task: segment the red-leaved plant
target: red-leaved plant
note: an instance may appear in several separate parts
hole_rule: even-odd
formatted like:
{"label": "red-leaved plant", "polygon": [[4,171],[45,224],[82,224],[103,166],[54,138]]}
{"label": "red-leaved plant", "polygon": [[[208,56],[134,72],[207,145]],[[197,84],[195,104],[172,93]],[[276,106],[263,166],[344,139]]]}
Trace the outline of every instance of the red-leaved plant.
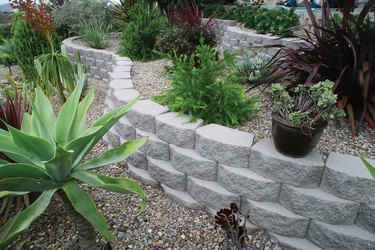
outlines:
{"label": "red-leaved plant", "polygon": [[275,55],[268,64],[271,70],[270,75],[264,79],[260,79],[255,85],[265,84],[269,85],[278,81],[285,83],[290,90],[300,84],[304,84],[309,86],[328,79],[334,82],[333,92],[338,95],[338,107],[346,111],[349,118],[353,137],[357,134],[364,119],[375,129],[375,38],[375,25],[366,18],[372,6],[372,1],[368,0],[357,18],[352,15],[350,11],[354,0],[345,1],[345,6],[340,10],[343,17],[341,22],[335,21],[331,16],[327,1],[323,2],[322,24],[318,24],[307,0],[304,1],[313,26],[313,30],[306,28],[296,36],[304,42],[299,48],[295,48],[280,44],[267,46],[281,49],[280,53]]}

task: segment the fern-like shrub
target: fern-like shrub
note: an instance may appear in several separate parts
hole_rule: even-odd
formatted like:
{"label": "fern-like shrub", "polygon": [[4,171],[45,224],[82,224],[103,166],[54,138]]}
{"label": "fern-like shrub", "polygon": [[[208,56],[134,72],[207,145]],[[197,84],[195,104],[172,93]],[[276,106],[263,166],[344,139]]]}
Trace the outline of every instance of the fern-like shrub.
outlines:
{"label": "fern-like shrub", "polygon": [[207,45],[199,45],[194,54],[190,56],[184,55],[173,57],[174,65],[171,76],[171,88],[159,96],[155,97],[155,100],[162,104],[166,105],[173,111],[190,115],[191,119],[202,118],[206,124],[211,123],[216,123],[228,126],[233,125],[238,125],[242,123],[258,111],[259,105],[259,98],[254,96],[250,98],[245,95],[243,87],[239,84],[239,80],[235,73],[231,72],[235,62],[234,54],[226,54],[223,60],[217,60],[217,50]]}
{"label": "fern-like shrub", "polygon": [[134,6],[138,11],[132,14],[132,19],[125,27],[122,33],[121,41],[120,46],[118,52],[119,55],[129,57],[134,60],[152,60],[158,58],[159,54],[155,52],[155,47],[156,39],[159,34],[162,30],[166,28],[167,23],[165,18],[161,16],[159,12],[155,6],[151,6],[147,4],[140,2]]}
{"label": "fern-like shrub", "polygon": [[[34,59],[38,56],[50,52],[50,47],[46,38],[42,35],[33,30],[27,22],[23,19],[18,16],[20,15],[15,15],[12,22],[13,30],[13,36],[11,40],[12,51],[14,58],[17,62],[20,67],[25,79],[31,82],[38,82],[40,79],[37,71],[34,65]],[[60,48],[60,41],[58,36],[54,33],[53,38],[55,48]]]}

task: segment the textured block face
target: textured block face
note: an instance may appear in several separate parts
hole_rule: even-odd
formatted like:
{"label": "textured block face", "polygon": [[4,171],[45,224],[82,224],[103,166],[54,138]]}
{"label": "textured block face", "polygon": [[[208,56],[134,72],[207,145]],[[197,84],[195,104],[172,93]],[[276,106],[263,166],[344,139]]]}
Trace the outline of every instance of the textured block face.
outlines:
{"label": "textured block face", "polygon": [[282,249],[295,250],[322,250],[321,248],[307,240],[306,238],[300,238],[283,236],[271,232],[267,232],[267,234],[271,236],[282,248]]}
{"label": "textured block face", "polygon": [[115,90],[125,89],[129,89],[134,88],[133,84],[131,79],[117,79],[109,82],[109,85],[110,89]]}
{"label": "textured block face", "polygon": [[139,92],[133,89],[121,89],[113,91],[112,95],[114,99],[114,102],[117,108],[123,105],[128,103],[138,97],[140,94]]}
{"label": "textured block face", "polygon": [[136,137],[136,131],[135,129],[130,123],[126,117],[122,117],[114,126],[116,131],[120,136],[122,139],[127,140],[135,139]]}
{"label": "textured block face", "polygon": [[178,170],[185,173],[190,176],[200,179],[207,180],[216,180],[217,167],[217,163],[202,157],[195,152],[194,150],[177,147],[173,145],[170,145],[170,150],[171,164]]}
{"label": "textured block face", "polygon": [[132,165],[132,166],[137,168],[144,169],[146,170],[148,167],[147,155],[144,153],[138,150],[136,151],[125,160]]}
{"label": "textured block face", "polygon": [[139,181],[143,184],[149,186],[159,186],[159,183],[151,177],[148,171],[146,170],[137,168],[129,164],[128,165],[128,170],[130,177]]}
{"label": "textured block face", "polygon": [[241,207],[242,211],[250,211],[250,216],[249,220],[254,224],[259,227],[284,236],[303,237],[305,236],[309,223],[309,219],[296,214],[279,205],[278,203],[264,202],[257,202],[246,199],[242,199]]}
{"label": "textured block face", "polygon": [[247,198],[258,201],[277,201],[280,189],[280,183],[264,178],[255,173],[248,169],[244,168],[235,168],[222,165],[219,165],[218,176],[217,180],[219,184],[228,190],[232,192],[240,195]]}
{"label": "textured block face", "polygon": [[280,204],[290,210],[298,214],[309,218],[326,222],[332,224],[352,224],[356,218],[360,204],[355,202],[344,200],[325,192],[320,189],[302,188],[297,188],[284,185],[283,184],[280,195]]}
{"label": "textured block face", "polygon": [[271,139],[263,139],[254,146],[250,158],[249,168],[255,172],[267,178],[293,186],[302,187],[318,187],[320,182],[324,167],[324,164],[318,152],[317,151],[313,151],[304,158],[292,158],[282,155],[276,151]]}
{"label": "textured block face", "polygon": [[[344,199],[348,199],[353,201],[365,203],[371,205],[375,205],[375,181],[363,163],[357,157],[335,153],[331,153],[327,161],[321,185],[324,190]],[[369,159],[370,164],[375,165],[375,160]]]}
{"label": "textured block face", "polygon": [[356,249],[365,250],[370,250],[375,249],[375,235],[369,232],[354,225],[332,225],[312,220],[310,224],[308,232],[306,237],[315,244],[319,246],[324,249],[335,249],[352,250]]}
{"label": "textured block face", "polygon": [[120,146],[121,142],[120,140],[120,136],[117,133],[113,127],[106,133],[108,134],[106,134],[108,138],[109,144],[112,148]]}
{"label": "textured block face", "polygon": [[194,148],[195,136],[195,129],[199,127],[203,124],[203,120],[199,119],[195,122],[189,122],[190,120],[189,116],[185,115],[179,115],[173,112],[169,112],[156,117],[156,133],[160,139],[179,147],[188,148]]}
{"label": "textured block face", "polygon": [[131,123],[131,124],[140,129],[146,132],[153,133],[155,134],[156,129],[155,118],[157,116],[164,113],[168,112],[168,109],[165,107],[149,100],[139,100],[136,105],[128,112],[127,117]]}
{"label": "textured block face", "polygon": [[139,150],[143,152],[147,155],[152,157],[153,158],[166,161],[169,161],[170,156],[169,151],[169,144],[159,139],[156,135],[145,132],[138,129],[136,129],[136,135],[137,139],[139,137],[148,136],[148,140]]}
{"label": "textured block face", "polygon": [[218,210],[229,206],[233,202],[240,204],[240,198],[239,196],[228,191],[218,184],[217,182],[200,180],[192,177],[188,177],[187,189],[190,195],[196,200],[200,203],[213,209]]}
{"label": "textured block face", "polygon": [[356,222],[356,225],[374,234],[375,234],[375,206],[371,206],[364,204],[362,204],[357,218],[355,224]]}
{"label": "textured block face", "polygon": [[172,165],[169,162],[165,161],[157,160],[150,157],[148,157],[148,161],[149,165],[148,170],[150,174],[151,177],[157,181],[170,187],[174,189],[182,191],[186,190],[186,175],[183,173],[174,169]]}
{"label": "textured block face", "polygon": [[168,185],[161,184],[162,187],[164,191],[166,197],[179,204],[181,204],[186,207],[194,209],[203,209],[204,207],[195,200],[185,191],[181,191],[173,189],[167,186]]}
{"label": "textured block face", "polygon": [[203,157],[216,161],[220,164],[236,167],[248,167],[248,162],[251,151],[251,147],[254,137],[252,134],[229,128],[215,124],[211,124],[206,126],[201,127],[196,130],[195,145],[196,151]]}

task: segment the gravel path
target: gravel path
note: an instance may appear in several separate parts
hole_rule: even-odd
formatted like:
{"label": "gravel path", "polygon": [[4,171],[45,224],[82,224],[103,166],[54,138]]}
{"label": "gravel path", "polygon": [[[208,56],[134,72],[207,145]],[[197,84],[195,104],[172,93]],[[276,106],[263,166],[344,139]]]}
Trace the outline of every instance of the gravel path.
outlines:
{"label": "gravel path", "polygon": [[[148,200],[146,211],[137,217],[133,216],[138,212],[140,200],[138,197],[119,194],[103,190],[90,188],[83,185],[93,198],[99,209],[106,217],[111,231],[117,236],[118,242],[110,244],[113,249],[204,249],[222,249],[223,233],[221,229],[216,227],[213,219],[204,212],[183,207],[165,198],[162,189],[148,186],[144,187]],[[10,249],[79,249],[76,228],[65,212],[59,198],[55,197],[46,211],[27,231],[20,236]],[[104,101],[107,90],[107,85],[101,81],[89,78],[89,85],[95,89],[95,98],[88,115],[88,123],[92,124],[102,113]],[[249,237],[248,244],[252,245],[252,249],[263,249],[270,250],[276,247],[275,243],[264,236],[262,230]],[[97,171],[103,174],[115,177],[129,177],[124,167],[117,165],[112,165]],[[99,155],[106,150],[106,146],[100,141],[89,157]],[[102,248],[106,241],[98,234],[98,247]]]}

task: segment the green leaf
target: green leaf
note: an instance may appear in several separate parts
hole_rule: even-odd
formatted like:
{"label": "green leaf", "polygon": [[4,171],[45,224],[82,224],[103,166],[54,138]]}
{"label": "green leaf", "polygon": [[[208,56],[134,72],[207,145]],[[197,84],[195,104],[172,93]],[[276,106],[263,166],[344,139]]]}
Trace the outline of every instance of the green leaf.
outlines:
{"label": "green leaf", "polygon": [[114,178],[103,175],[91,173],[91,172],[83,170],[78,170],[73,172],[71,176],[79,180],[92,186],[101,188],[107,190],[127,194],[132,194],[139,195],[142,199],[141,207],[140,212],[143,212],[146,206],[147,200],[144,191],[140,185],[135,181],[131,179],[123,178]]}
{"label": "green leaf", "polygon": [[142,146],[143,146],[148,139],[148,137],[143,137],[138,139],[125,142],[125,143],[118,147],[110,150],[95,158],[84,163],[80,164],[75,168],[79,169],[86,170],[100,167],[108,165],[117,163],[124,160],[132,154]]}
{"label": "green leaf", "polygon": [[116,237],[110,232],[109,233],[108,227],[106,223],[105,218],[97,209],[94,202],[88,194],[79,187],[77,183],[73,181],[69,181],[62,186],[63,189],[73,206],[75,210],[83,216],[86,220],[92,224],[94,228],[102,234],[107,240],[112,241],[116,241]]}
{"label": "green leaf", "polygon": [[71,140],[72,136],[71,131],[74,126],[75,126],[74,122],[77,112],[78,105],[82,90],[83,85],[77,85],[75,89],[63,106],[57,118],[55,134],[56,142],[61,145],[64,146]]}
{"label": "green leaf", "polygon": [[36,136],[36,134],[33,128],[32,122],[32,118],[30,114],[26,113],[24,113],[22,119],[21,127],[21,131],[22,131],[27,134],[31,135]]}
{"label": "green leaf", "polygon": [[41,161],[45,161],[49,160],[53,157],[53,153],[54,154],[52,145],[46,140],[39,137],[29,135],[12,127],[7,125],[7,127],[15,144],[29,152],[30,152],[30,154],[34,155]]}
{"label": "green leaf", "polygon": [[8,177],[10,178],[2,179],[0,181],[0,190],[11,191],[37,192],[40,192],[52,189],[58,188],[62,184],[49,180],[41,179],[37,179],[21,177]]}
{"label": "green leaf", "polygon": [[16,162],[20,162],[30,164],[35,164],[39,166],[43,166],[38,158],[37,160],[36,157],[27,151],[22,148],[19,148],[12,140],[10,136],[8,136],[0,135],[0,152],[2,152],[12,159],[16,161]]}
{"label": "green leaf", "polygon": [[0,198],[5,198],[19,196],[24,195],[29,193],[30,192],[25,192],[15,191],[11,192],[13,191],[0,191]]}
{"label": "green leaf", "polygon": [[39,166],[25,164],[21,163],[11,163],[6,165],[0,166],[0,176],[3,177],[21,177],[37,179],[41,178],[45,179],[49,179],[50,178],[43,168],[37,167]]}
{"label": "green leaf", "polygon": [[34,129],[38,129],[38,136],[39,136],[49,141],[53,145],[55,145],[55,139],[54,139],[56,119],[51,104],[48,99],[40,88],[39,86],[36,90],[36,98],[32,105],[32,111],[33,109],[32,116],[31,114]]}
{"label": "green leaf", "polygon": [[0,229],[0,235],[4,235],[4,238],[0,242],[0,249],[5,249],[26,229],[34,222],[36,218],[40,216],[47,208],[53,195],[56,190],[50,190],[42,193],[40,197],[28,207],[15,217],[3,225]]}
{"label": "green leaf", "polygon": [[375,180],[375,167],[368,162],[363,156],[364,155],[359,155],[359,157],[368,169],[371,174]]}
{"label": "green leaf", "polygon": [[86,124],[86,120],[87,112],[92,102],[94,97],[94,93],[93,89],[90,89],[88,93],[83,100],[79,103],[75,120],[73,123],[74,125],[72,128],[71,135],[72,133],[72,138],[76,138],[80,136],[85,130]]}
{"label": "green leaf", "polygon": [[58,144],[54,157],[50,161],[46,162],[45,163],[45,167],[49,175],[56,181],[64,181],[69,175],[71,171],[72,165],[72,160],[71,160],[73,153],[72,151],[68,151],[59,145]]}

